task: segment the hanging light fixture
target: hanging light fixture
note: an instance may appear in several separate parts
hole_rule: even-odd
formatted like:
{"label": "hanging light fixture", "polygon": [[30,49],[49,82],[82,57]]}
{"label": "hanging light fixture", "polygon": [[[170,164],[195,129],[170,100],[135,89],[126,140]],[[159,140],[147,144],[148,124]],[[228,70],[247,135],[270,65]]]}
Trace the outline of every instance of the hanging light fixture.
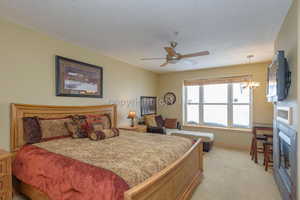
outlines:
{"label": "hanging light fixture", "polygon": [[243,89],[249,88],[252,89],[256,88],[260,86],[260,83],[259,82],[251,81],[249,82],[248,82],[244,84],[243,83],[243,87],[242,85]]}
{"label": "hanging light fixture", "polygon": [[[246,88],[253,89],[254,89],[260,86],[260,82],[250,81],[248,82],[244,82],[246,83],[242,84],[242,89],[248,89]],[[249,64],[251,64],[251,59],[254,58],[254,55],[251,54],[247,56],[248,61],[249,59]]]}

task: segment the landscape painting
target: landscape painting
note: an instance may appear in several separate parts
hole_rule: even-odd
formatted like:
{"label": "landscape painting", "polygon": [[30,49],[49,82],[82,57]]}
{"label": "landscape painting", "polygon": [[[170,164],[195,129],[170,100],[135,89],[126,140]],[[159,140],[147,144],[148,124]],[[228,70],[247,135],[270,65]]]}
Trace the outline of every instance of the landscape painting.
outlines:
{"label": "landscape painting", "polygon": [[62,57],[56,55],[56,96],[82,97],[86,97],[103,98],[103,74],[102,67],[97,66],[77,61]]}

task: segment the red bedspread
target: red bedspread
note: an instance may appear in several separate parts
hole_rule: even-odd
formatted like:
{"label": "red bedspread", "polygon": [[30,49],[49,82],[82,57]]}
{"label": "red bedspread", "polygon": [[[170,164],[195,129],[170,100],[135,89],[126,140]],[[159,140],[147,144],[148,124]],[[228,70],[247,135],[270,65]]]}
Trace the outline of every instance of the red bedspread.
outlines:
{"label": "red bedspread", "polygon": [[13,166],[13,174],[20,180],[27,184],[29,184],[48,195],[53,200],[120,200],[124,199],[124,192],[129,189],[128,185],[122,178],[110,171],[105,169],[96,167],[61,155],[56,154],[32,145],[28,145],[23,147],[17,154]]}

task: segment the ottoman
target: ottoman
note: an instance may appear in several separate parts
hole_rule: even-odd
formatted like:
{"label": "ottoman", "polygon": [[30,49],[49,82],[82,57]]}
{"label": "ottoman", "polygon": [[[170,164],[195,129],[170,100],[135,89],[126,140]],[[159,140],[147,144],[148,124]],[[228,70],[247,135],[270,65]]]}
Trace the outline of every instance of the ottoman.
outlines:
{"label": "ottoman", "polygon": [[197,140],[198,140],[200,137],[203,143],[203,151],[208,152],[212,149],[214,140],[214,135],[215,134],[211,133],[196,131],[191,131],[175,129],[166,129],[166,133],[167,135],[171,135],[183,137],[192,139]]}

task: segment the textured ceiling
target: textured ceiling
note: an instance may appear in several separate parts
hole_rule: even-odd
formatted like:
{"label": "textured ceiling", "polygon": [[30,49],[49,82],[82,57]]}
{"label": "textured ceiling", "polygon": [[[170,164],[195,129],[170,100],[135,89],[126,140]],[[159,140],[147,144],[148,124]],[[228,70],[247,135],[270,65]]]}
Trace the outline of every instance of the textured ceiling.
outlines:
{"label": "textured ceiling", "polygon": [[[273,42],[293,0],[157,0],[128,0],[124,1],[116,0],[0,0],[0,15],[16,23],[24,25],[72,43],[97,50],[105,55],[116,58],[122,61],[157,72],[187,70],[247,63],[246,56],[254,53],[255,57],[251,62],[259,62],[271,60],[273,53]],[[182,54],[205,50],[209,50],[211,55],[204,57],[199,57],[182,61],[176,64],[171,64],[163,68],[158,66],[164,61],[141,61],[140,58],[149,57],[165,57],[166,53],[162,48],[175,39],[179,44],[176,50]],[[178,37],[173,32],[179,32]]]}

